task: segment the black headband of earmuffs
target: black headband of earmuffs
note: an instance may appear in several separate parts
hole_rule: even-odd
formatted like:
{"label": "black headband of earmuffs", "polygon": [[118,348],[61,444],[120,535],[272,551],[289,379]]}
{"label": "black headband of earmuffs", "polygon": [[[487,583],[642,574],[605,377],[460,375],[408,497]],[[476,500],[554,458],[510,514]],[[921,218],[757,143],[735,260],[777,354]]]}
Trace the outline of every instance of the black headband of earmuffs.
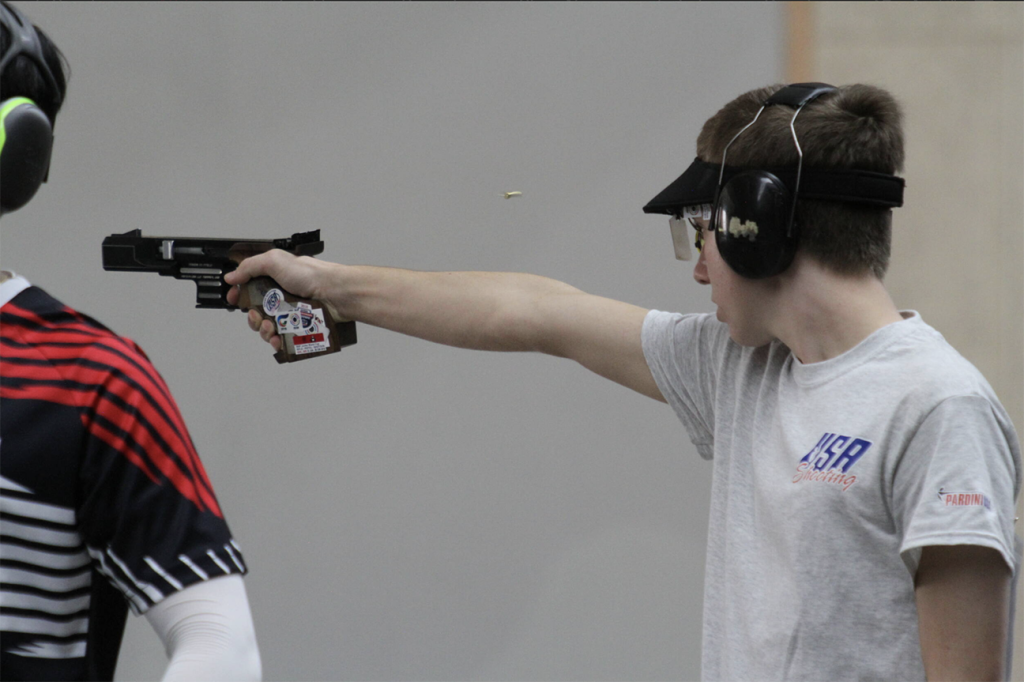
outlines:
{"label": "black headband of earmuffs", "polygon": [[19,56],[26,56],[35,63],[46,82],[55,105],[59,107],[62,101],[61,93],[56,80],[44,57],[41,42],[32,24],[15,6],[3,1],[0,5],[0,19],[10,32],[11,41],[7,51],[0,58],[0,78],[11,61]]}
{"label": "black headband of earmuffs", "polygon": [[[842,169],[824,170],[804,167],[800,181],[799,198],[861,204],[886,208],[903,206],[904,178],[877,172]],[[643,207],[644,213],[655,214],[681,215],[683,207],[715,203],[721,165],[703,161],[698,158],[689,166],[685,172]],[[767,168],[761,169],[776,175],[792,192],[796,183],[796,167],[786,168]],[[751,169],[726,165],[722,179],[723,184],[739,173]]]}

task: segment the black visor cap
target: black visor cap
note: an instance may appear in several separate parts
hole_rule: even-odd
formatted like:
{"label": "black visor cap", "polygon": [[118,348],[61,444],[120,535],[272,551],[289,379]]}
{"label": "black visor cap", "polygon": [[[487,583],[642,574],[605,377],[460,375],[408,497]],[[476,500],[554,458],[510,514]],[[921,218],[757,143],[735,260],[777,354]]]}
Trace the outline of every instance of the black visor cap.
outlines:
{"label": "black visor cap", "polygon": [[[839,169],[835,170],[814,169],[805,167],[802,171],[798,198],[862,204],[886,208],[902,206],[905,181],[897,176],[869,171]],[[698,157],[680,176],[643,207],[644,213],[655,214],[680,215],[684,207],[714,203],[721,165],[701,161]],[[765,168],[778,177],[792,192],[796,182],[796,168],[774,169]],[[721,182],[726,183],[736,174],[751,169],[727,166]]]}

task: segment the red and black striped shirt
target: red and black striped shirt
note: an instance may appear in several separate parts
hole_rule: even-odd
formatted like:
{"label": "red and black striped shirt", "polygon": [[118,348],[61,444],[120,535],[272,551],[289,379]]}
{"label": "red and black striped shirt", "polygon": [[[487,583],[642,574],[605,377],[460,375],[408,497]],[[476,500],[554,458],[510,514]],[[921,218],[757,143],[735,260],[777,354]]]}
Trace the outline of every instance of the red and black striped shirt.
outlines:
{"label": "red and black striped shirt", "polygon": [[210,482],[169,389],[138,345],[68,307],[36,287],[27,287],[0,308],[0,631],[3,679],[112,679],[128,606],[139,614],[171,593],[193,583],[229,573],[246,573],[245,563],[225,521]]}

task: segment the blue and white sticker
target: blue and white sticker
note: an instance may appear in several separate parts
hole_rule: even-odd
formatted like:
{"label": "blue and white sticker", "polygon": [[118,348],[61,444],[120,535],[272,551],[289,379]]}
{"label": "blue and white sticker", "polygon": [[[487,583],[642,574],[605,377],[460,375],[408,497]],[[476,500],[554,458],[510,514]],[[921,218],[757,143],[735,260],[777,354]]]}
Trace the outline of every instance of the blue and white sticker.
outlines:
{"label": "blue and white sticker", "polygon": [[269,316],[275,315],[280,308],[282,303],[284,300],[283,292],[279,289],[274,288],[268,291],[265,295],[263,301],[263,311]]}
{"label": "blue and white sticker", "polygon": [[321,309],[314,309],[308,304],[299,302],[294,309],[285,302],[282,308],[274,317],[277,327],[278,334],[295,334],[306,335],[319,331],[325,327]]}

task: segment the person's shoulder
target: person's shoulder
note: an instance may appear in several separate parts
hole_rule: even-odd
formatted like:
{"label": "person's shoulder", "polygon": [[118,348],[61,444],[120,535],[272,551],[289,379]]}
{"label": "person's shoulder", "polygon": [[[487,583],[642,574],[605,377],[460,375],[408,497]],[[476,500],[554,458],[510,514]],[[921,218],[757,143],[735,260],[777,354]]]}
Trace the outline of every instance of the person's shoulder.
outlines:
{"label": "person's shoulder", "polygon": [[129,374],[151,374],[155,371],[144,351],[130,338],[119,335],[97,320],[63,303],[38,287],[33,286],[24,290],[3,307],[3,335],[16,338],[19,346],[51,365],[64,375],[79,374],[83,371]]}
{"label": "person's shoulder", "polygon": [[669,313],[653,310],[648,315],[643,332],[645,351],[649,356],[656,354],[670,359],[678,365],[695,369],[701,368],[712,369],[719,377],[739,372],[753,377],[759,373],[779,370],[790,355],[789,349],[777,340],[759,347],[743,346],[731,338],[729,325],[719,320],[716,313]]}
{"label": "person's shoulder", "polygon": [[898,378],[907,381],[908,389],[917,394],[929,396],[931,400],[943,400],[947,398],[974,396],[995,399],[994,393],[989,383],[977,368],[948,342],[940,332],[925,322],[917,312],[907,311],[913,315],[905,321],[907,328],[897,343],[893,344],[888,354],[894,368],[894,381]]}
{"label": "person's shoulder", "polygon": [[674,337],[694,335],[700,335],[708,340],[723,342],[728,340],[728,326],[718,320],[714,313],[689,313],[667,312],[652,308],[645,319],[645,328],[651,331],[658,330],[671,333]]}

